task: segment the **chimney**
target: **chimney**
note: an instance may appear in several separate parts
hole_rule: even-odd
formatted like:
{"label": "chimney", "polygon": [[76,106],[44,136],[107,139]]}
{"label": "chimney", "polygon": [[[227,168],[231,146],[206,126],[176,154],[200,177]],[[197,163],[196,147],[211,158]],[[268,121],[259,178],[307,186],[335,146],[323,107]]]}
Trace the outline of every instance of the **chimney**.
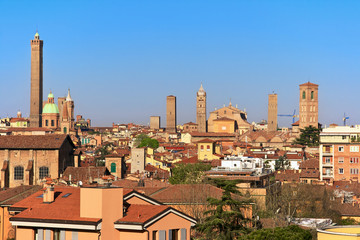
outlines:
{"label": "chimney", "polygon": [[47,182],[46,184],[45,182],[45,187],[43,195],[43,203],[50,203],[54,202],[54,184],[52,181],[51,183]]}

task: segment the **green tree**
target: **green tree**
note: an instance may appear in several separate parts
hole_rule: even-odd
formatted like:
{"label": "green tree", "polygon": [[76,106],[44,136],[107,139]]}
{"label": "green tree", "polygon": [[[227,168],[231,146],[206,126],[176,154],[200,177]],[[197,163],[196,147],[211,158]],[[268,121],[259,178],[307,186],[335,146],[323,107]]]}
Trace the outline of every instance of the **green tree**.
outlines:
{"label": "green tree", "polygon": [[202,183],[204,179],[205,175],[205,171],[209,171],[211,168],[211,166],[207,164],[199,163],[195,163],[197,164],[179,164],[175,166],[172,170],[172,175],[169,179],[170,184],[187,184]]}
{"label": "green tree", "polygon": [[228,240],[237,239],[241,236],[250,232],[248,227],[252,220],[252,219],[245,217],[242,211],[247,208],[249,201],[244,200],[240,198],[233,199],[234,195],[241,196],[239,191],[237,189],[235,181],[217,180],[217,185],[224,190],[221,199],[212,198],[208,198],[208,204],[211,209],[204,212],[206,216],[203,222],[198,224],[196,227],[197,231],[203,234],[205,239],[209,239]]}
{"label": "green tree", "polygon": [[150,138],[148,135],[144,134],[141,134],[137,136],[134,143],[134,146],[139,147],[149,147],[155,149],[159,147],[159,142],[155,139]]}
{"label": "green tree", "polygon": [[311,240],[312,238],[311,232],[307,230],[305,230],[296,225],[293,225],[285,227],[281,228],[281,227],[265,229],[262,229],[254,231],[247,235],[243,237],[239,239],[246,240]]}
{"label": "green tree", "polygon": [[290,163],[286,156],[286,154],[284,155],[279,157],[279,159],[275,160],[275,170],[282,170],[287,169],[290,165]]}
{"label": "green tree", "polygon": [[358,223],[355,219],[351,218],[344,218],[346,219],[341,219],[339,223],[339,225],[359,225],[359,221]]}
{"label": "green tree", "polygon": [[299,137],[294,140],[293,144],[297,144],[305,146],[314,147],[319,146],[319,138],[321,130],[320,128],[312,127],[314,126],[310,126],[308,127],[303,128],[305,129],[300,129],[301,133]]}
{"label": "green tree", "polygon": [[96,158],[95,156],[96,166],[105,166],[105,161],[104,163],[105,157],[106,155],[110,154],[110,153],[108,149],[110,149],[108,148],[114,145],[111,143],[107,143],[107,144],[96,150],[95,152]]}

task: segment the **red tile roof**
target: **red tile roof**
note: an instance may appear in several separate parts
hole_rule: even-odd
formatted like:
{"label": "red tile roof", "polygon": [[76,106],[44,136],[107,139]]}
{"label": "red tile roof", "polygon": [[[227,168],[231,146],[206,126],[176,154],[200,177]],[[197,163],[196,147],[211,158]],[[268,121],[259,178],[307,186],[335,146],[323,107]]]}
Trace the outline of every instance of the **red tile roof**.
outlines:
{"label": "red tile roof", "polygon": [[151,219],[162,212],[170,208],[169,206],[163,205],[138,205],[132,204],[134,205],[130,205],[130,206],[127,210],[126,216],[122,218],[117,220],[116,223],[138,223],[142,224]]}
{"label": "red tile roof", "polygon": [[73,144],[70,138],[68,135],[62,134],[49,134],[47,135],[30,135],[32,136],[22,135],[0,136],[0,149],[60,149],[66,139]]}

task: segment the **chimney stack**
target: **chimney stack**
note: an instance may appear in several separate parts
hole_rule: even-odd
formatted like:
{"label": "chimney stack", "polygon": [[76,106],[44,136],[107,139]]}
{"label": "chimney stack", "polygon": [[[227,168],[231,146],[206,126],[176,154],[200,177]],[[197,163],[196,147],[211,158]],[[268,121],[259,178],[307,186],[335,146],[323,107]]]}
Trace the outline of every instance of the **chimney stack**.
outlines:
{"label": "chimney stack", "polygon": [[50,203],[54,202],[54,184],[52,181],[51,183],[47,182],[46,184],[45,182],[45,187],[43,195],[43,203]]}

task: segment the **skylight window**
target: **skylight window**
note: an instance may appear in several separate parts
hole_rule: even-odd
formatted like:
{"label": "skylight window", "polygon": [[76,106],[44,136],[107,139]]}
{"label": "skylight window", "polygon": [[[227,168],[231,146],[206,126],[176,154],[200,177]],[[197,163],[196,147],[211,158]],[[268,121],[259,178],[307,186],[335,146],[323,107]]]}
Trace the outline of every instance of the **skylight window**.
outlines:
{"label": "skylight window", "polygon": [[66,198],[72,194],[73,193],[68,193],[64,195],[63,194],[62,198]]}
{"label": "skylight window", "polygon": [[43,194],[40,195],[35,198],[43,198]]}

